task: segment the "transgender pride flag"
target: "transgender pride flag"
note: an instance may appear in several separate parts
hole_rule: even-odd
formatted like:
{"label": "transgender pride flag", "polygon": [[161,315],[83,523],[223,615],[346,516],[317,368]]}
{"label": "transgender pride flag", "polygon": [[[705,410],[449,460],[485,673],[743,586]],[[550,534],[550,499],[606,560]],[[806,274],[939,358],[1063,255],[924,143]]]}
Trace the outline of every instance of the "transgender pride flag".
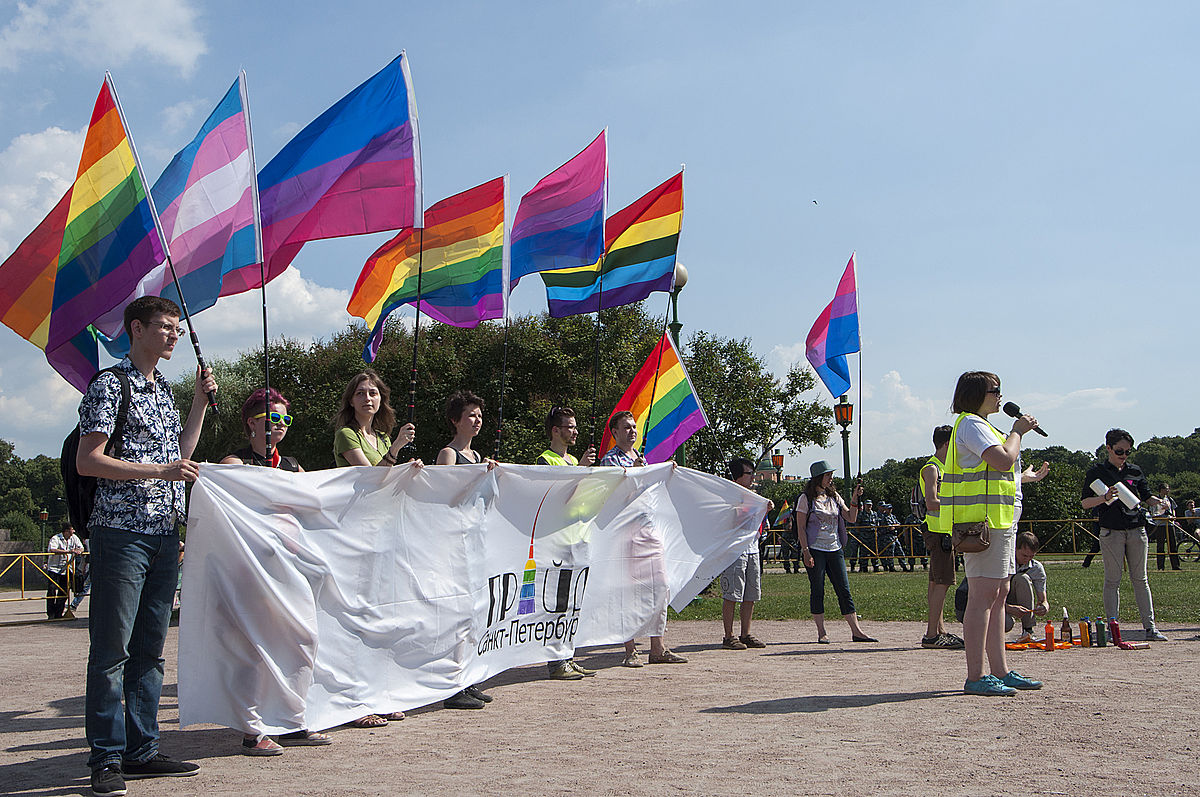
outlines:
{"label": "transgender pride flag", "polygon": [[[349,93],[302,130],[262,169],[258,177],[261,209],[263,244],[268,282],[286,269],[307,241],[422,226],[421,162],[416,104],[406,56],[403,52],[385,68]],[[222,297],[261,286],[258,267],[245,267],[225,276]]]}
{"label": "transgender pride flag", "polygon": [[574,268],[593,265],[599,260],[604,248],[604,222],[607,182],[606,131],[602,131],[588,147],[537,183],[520,201],[510,236],[510,285],[516,286],[520,278],[532,273],[553,269]]}
{"label": "transgender pride flag", "polygon": [[838,286],[834,298],[824,309],[812,327],[806,340],[806,356],[818,375],[835,398],[845,394],[850,388],[850,376],[846,355],[860,351],[859,323],[857,309],[855,269],[855,254],[852,253]]}
{"label": "transgender pride flag", "polygon": [[[220,295],[224,275],[237,269],[256,264],[253,188],[254,167],[245,102],[245,73],[241,73],[191,142],[173,158],[153,187],[151,192],[190,314],[212,306]],[[131,293],[95,325],[113,340],[104,342],[112,356],[123,356],[129,344],[123,333],[123,307],[136,297],[158,294],[179,303],[180,297],[166,263],[148,273]]]}

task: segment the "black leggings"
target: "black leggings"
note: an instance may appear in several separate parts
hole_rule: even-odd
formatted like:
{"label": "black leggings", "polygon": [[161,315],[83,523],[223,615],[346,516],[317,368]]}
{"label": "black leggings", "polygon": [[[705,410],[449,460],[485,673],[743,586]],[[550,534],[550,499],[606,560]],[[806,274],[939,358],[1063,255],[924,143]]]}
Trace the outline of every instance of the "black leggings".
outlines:
{"label": "black leggings", "polygon": [[841,549],[831,552],[822,551],[810,548],[810,553],[814,562],[813,566],[807,569],[810,582],[810,613],[815,614],[824,614],[824,582],[827,574],[837,597],[842,616],[855,613],[855,605],[850,594],[844,556]]}

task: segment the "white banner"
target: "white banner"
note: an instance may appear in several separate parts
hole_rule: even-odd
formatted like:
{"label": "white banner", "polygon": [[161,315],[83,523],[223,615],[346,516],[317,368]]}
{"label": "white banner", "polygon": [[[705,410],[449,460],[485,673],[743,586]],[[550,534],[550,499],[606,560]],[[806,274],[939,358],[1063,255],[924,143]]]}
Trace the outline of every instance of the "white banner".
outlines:
{"label": "white banner", "polygon": [[182,724],[213,723],[249,732],[274,733],[333,727],[369,713],[404,710],[435,702],[512,667],[569,657],[575,647],[623,642],[647,631],[670,605],[680,610],[747,547],[765,516],[766,500],[732,482],[668,463],[635,469],[536,466],[356,467],[297,474],[251,466],[203,465],[191,495],[179,639],[179,699]]}

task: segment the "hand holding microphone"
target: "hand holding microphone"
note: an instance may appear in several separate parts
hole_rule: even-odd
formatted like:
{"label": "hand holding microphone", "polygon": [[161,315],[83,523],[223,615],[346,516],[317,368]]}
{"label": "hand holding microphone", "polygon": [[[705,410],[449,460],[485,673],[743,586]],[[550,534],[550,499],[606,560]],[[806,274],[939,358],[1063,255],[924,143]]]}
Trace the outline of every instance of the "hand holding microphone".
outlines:
{"label": "hand holding microphone", "polygon": [[[1013,402],[1006,402],[1002,408],[1005,414],[1014,418],[1020,418],[1022,414],[1020,407]],[[1031,429],[1044,437],[1048,437],[1048,434],[1038,426],[1034,425]]]}

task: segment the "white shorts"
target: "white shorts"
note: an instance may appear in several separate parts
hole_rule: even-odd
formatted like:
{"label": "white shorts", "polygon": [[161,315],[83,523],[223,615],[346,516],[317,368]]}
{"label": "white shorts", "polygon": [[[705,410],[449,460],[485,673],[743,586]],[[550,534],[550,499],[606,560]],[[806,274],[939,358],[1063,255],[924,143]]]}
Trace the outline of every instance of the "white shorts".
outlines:
{"label": "white shorts", "polygon": [[967,578],[992,578],[997,579],[1008,578],[1015,573],[1015,542],[1017,533],[1015,521],[1013,526],[1006,530],[991,529],[991,541],[989,547],[984,552],[963,554],[965,574]]}

